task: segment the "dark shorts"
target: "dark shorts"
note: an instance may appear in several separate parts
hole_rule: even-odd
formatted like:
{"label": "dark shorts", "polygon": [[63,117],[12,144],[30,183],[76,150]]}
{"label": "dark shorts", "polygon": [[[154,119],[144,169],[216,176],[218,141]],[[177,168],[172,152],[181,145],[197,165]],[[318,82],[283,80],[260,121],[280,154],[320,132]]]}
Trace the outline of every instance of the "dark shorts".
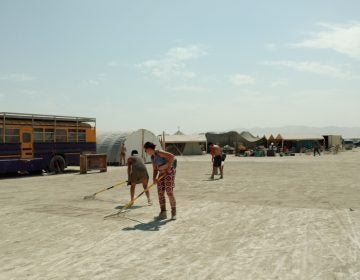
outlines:
{"label": "dark shorts", "polygon": [[221,163],[222,159],[221,155],[218,155],[214,157],[213,164],[214,167],[221,167]]}
{"label": "dark shorts", "polygon": [[129,178],[128,179],[131,183],[135,183],[138,184],[143,182],[143,180],[148,180],[149,178],[149,176],[147,170],[134,170],[131,174]]}

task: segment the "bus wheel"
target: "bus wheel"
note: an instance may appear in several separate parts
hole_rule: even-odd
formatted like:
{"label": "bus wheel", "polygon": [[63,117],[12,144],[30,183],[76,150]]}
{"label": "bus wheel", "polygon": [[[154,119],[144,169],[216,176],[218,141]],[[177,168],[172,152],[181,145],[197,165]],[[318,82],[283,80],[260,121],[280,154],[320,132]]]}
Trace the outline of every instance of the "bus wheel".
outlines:
{"label": "bus wheel", "polygon": [[51,160],[49,166],[49,170],[50,172],[59,173],[63,173],[65,168],[65,161],[63,157],[59,155],[55,155]]}

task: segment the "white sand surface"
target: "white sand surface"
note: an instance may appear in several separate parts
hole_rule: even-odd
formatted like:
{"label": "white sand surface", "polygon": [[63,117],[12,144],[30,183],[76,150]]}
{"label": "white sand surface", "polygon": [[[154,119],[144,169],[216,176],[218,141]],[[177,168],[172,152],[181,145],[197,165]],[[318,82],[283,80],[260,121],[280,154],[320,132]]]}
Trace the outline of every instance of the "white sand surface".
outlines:
{"label": "white sand surface", "polygon": [[[80,175],[76,172],[50,176],[21,176],[0,178],[0,279],[222,279],[360,279],[360,148],[334,155],[263,158],[243,158],[228,156],[225,165],[225,179],[209,181],[211,164],[209,156],[179,157],[175,193],[178,206],[178,219],[174,221],[154,221],[153,217],[159,213],[156,189],[150,190],[154,205],[147,206],[145,195],[141,197],[126,215],[104,220],[103,216],[118,211],[117,207],[128,202],[129,198],[128,186],[98,194],[95,200],[84,200],[83,197],[126,178],[126,167],[110,167],[106,173],[92,172],[86,175]],[[143,188],[138,184],[136,192],[140,192]]]}

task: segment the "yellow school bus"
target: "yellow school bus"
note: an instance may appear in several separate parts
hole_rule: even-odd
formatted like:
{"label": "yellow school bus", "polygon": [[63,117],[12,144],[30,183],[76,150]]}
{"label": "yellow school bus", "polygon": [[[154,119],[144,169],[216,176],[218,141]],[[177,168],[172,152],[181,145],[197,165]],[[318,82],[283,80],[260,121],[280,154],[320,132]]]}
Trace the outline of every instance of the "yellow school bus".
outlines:
{"label": "yellow school bus", "polygon": [[0,112],[0,174],[25,171],[30,172],[39,172],[43,170],[47,170],[53,172],[63,172],[67,165],[79,165],[80,158],[80,154],[85,153],[96,153],[96,119],[87,117],[77,117],[53,115],[28,114],[18,113]]}

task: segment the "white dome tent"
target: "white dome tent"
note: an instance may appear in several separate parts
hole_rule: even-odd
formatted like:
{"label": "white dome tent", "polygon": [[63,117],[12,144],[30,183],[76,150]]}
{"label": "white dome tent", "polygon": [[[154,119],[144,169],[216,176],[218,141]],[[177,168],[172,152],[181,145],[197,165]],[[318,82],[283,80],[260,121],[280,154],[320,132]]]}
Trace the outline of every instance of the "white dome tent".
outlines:
{"label": "white dome tent", "polygon": [[157,136],[153,133],[148,130],[144,129],[140,129],[134,132],[110,132],[98,133],[97,138],[97,153],[102,153],[107,154],[107,160],[108,164],[112,164],[116,165],[119,164],[120,158],[120,144],[124,143],[126,150],[126,160],[131,154],[131,150],[138,150],[139,154],[144,160],[144,162],[150,162],[151,158],[147,155],[143,149],[144,143],[148,141],[155,144],[157,149],[161,149],[161,144]]}

